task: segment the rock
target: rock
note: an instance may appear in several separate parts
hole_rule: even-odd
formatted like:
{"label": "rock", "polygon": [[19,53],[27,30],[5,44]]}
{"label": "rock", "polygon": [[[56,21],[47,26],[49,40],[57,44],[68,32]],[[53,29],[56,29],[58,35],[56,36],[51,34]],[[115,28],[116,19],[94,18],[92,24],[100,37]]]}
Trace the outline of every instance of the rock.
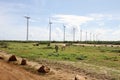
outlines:
{"label": "rock", "polygon": [[4,59],[1,55],[0,58],[2,61]]}
{"label": "rock", "polygon": [[10,56],[8,61],[17,61],[16,57],[17,56],[13,55],[11,57]]}
{"label": "rock", "polygon": [[21,64],[22,65],[26,65],[27,63],[25,59],[22,59]]}
{"label": "rock", "polygon": [[84,77],[77,75],[75,76],[75,80],[85,80],[85,77]]}
{"label": "rock", "polygon": [[42,73],[46,73],[50,72],[50,68],[47,67],[43,65],[38,69],[38,72]]}

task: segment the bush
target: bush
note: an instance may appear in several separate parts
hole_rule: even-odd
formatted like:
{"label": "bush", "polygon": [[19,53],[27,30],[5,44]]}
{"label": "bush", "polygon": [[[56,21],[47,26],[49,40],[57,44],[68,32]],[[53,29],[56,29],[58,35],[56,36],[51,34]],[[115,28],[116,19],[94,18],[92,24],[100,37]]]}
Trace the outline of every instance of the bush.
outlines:
{"label": "bush", "polygon": [[54,49],[54,48],[49,46],[48,47],[44,47],[41,49]]}
{"label": "bush", "polygon": [[4,42],[0,42],[0,47],[3,48],[8,48],[8,43]]}
{"label": "bush", "polygon": [[51,53],[47,55],[49,56],[53,56],[58,57],[60,55],[57,53]]}
{"label": "bush", "polygon": [[66,56],[61,58],[65,60],[70,60],[70,58]]}
{"label": "bush", "polygon": [[84,55],[79,55],[79,56],[75,58],[78,60],[84,60],[88,57]]}
{"label": "bush", "polygon": [[117,61],[118,61],[118,57],[116,56],[112,57],[104,56],[105,61],[106,60]]}
{"label": "bush", "polygon": [[120,50],[113,50],[110,52],[120,53]]}

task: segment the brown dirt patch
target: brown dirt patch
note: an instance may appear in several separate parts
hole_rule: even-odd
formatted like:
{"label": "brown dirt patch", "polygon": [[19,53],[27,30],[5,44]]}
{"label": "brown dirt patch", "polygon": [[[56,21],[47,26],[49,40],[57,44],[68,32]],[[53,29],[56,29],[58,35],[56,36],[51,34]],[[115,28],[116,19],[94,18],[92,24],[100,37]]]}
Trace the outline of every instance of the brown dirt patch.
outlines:
{"label": "brown dirt patch", "polygon": [[[8,54],[4,52],[0,52],[0,56],[5,58],[3,59],[5,60],[0,60],[0,80],[74,80],[74,79],[76,75],[80,75],[82,77],[86,79],[84,80],[114,80],[110,78],[105,76],[104,74],[102,75],[98,75],[95,73],[87,72],[87,70],[84,70],[74,66],[72,66],[71,62],[70,64],[62,62],[59,63],[58,61],[56,62],[57,61],[52,61],[52,62],[49,60],[39,60],[36,62],[28,61],[27,59],[27,65],[22,66],[21,64],[20,66],[22,58],[17,57],[17,60],[15,64],[14,64],[11,62],[7,62],[9,58],[11,55],[12,54]],[[48,66],[50,68],[50,72],[46,74],[41,74],[36,71],[43,65]]]}
{"label": "brown dirt patch", "polygon": [[76,74],[66,72],[66,71],[61,70],[57,70],[51,67],[50,68],[50,72],[46,74],[42,74],[37,72],[37,71],[42,64],[40,64],[36,62],[28,61],[27,59],[27,65],[23,65],[25,66],[20,65],[22,58],[17,57],[17,61],[15,62],[8,62],[9,57],[13,54],[8,54],[4,52],[0,52],[0,56],[2,56],[6,59],[2,60],[0,60],[0,80],[74,80],[74,78]]}
{"label": "brown dirt patch", "polygon": [[6,63],[6,62],[0,60],[0,80],[45,80],[38,75],[33,74],[29,72],[28,72],[25,70],[17,66],[10,63]]}

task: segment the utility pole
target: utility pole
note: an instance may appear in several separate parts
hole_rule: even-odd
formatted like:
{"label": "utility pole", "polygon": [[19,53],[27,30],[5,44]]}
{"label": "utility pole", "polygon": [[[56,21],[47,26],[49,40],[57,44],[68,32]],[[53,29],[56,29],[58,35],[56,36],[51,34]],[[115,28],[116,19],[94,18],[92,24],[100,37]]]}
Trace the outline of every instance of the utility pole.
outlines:
{"label": "utility pole", "polygon": [[63,40],[65,43],[65,30],[66,26],[64,25],[63,24],[64,30]]}
{"label": "utility pole", "polygon": [[51,25],[52,23],[49,17],[49,47],[51,43]]}
{"label": "utility pole", "polygon": [[28,41],[29,37],[29,21],[30,17],[26,16],[25,17],[27,20],[27,32],[26,37],[26,41]]}

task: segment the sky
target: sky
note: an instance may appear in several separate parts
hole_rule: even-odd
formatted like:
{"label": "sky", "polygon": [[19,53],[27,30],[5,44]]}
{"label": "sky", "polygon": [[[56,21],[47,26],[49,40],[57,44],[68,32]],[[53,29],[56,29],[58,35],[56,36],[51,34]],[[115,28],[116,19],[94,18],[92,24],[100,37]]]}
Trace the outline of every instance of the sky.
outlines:
{"label": "sky", "polygon": [[[82,41],[86,40],[90,40],[111,41],[120,41],[120,4],[119,6],[120,0],[0,0],[0,40],[26,40],[26,35],[27,31],[26,20],[25,16],[29,16],[30,17],[29,22],[29,40],[49,40],[49,18],[52,23],[51,26],[51,40],[59,41],[63,41],[64,31],[64,26],[66,27],[65,30],[65,40],[68,41],[72,41],[73,39],[73,28],[75,28],[75,41],[79,41],[81,39]],[[81,34],[80,34],[82,29],[82,38],[80,38]]]}

